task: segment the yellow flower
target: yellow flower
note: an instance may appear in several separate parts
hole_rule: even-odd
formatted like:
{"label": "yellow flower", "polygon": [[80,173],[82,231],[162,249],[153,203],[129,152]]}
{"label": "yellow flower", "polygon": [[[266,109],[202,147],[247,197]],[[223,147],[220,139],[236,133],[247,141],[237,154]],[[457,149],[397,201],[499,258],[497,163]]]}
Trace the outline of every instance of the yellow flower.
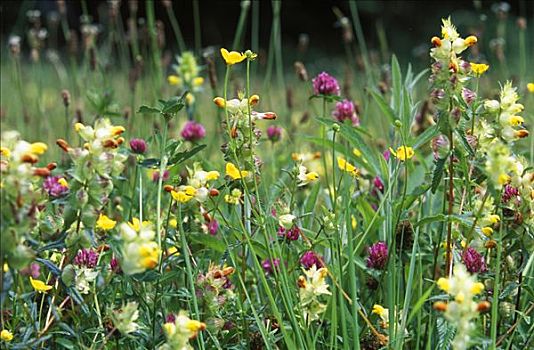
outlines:
{"label": "yellow flower", "polygon": [[414,155],[414,151],[412,147],[406,146],[399,146],[395,152],[391,147],[389,149],[391,153],[392,154],[398,159],[402,161],[404,161],[408,159],[411,159]]}
{"label": "yellow flower", "polygon": [[3,267],[3,272],[6,273],[9,271],[9,266],[7,262],[4,262]]}
{"label": "yellow flower", "polygon": [[385,317],[387,314],[388,310],[382,306],[378,304],[374,304],[372,311],[372,313],[379,315],[381,317]]}
{"label": "yellow flower", "polygon": [[437,282],[438,287],[442,290],[446,292],[448,292],[450,288],[450,284],[448,279],[444,278],[439,278]]}
{"label": "yellow flower", "polygon": [[488,227],[483,227],[481,230],[483,234],[487,236],[491,236],[493,232],[493,229],[491,227],[487,226]]}
{"label": "yellow flower", "polygon": [[347,162],[344,158],[340,157],[338,157],[337,160],[338,166],[340,170],[343,170],[349,173],[350,173],[351,176],[356,177],[359,175],[359,170],[353,165]]}
{"label": "yellow flower", "polygon": [[236,51],[232,51],[230,52],[224,48],[220,49],[221,54],[227,65],[235,65],[233,64],[239,63],[246,59],[246,55],[243,54]]}
{"label": "yellow flower", "polygon": [[511,115],[509,122],[512,126],[518,126],[523,124],[524,123],[524,119],[520,116],[516,115],[512,116]]}
{"label": "yellow flower", "polygon": [[0,339],[6,342],[8,342],[12,341],[13,337],[13,333],[6,329],[3,329],[0,334]]}
{"label": "yellow flower", "polygon": [[232,163],[227,163],[226,166],[226,175],[230,176],[233,180],[240,179],[242,178],[247,177],[249,172],[245,170],[240,170]]}
{"label": "yellow flower", "polygon": [[172,219],[170,219],[169,222],[169,226],[172,228],[176,229],[178,224],[176,219],[174,218]]}
{"label": "yellow flower", "polygon": [[502,173],[504,174],[499,175],[498,179],[498,183],[501,185],[503,185],[509,183],[511,178],[509,175]]}
{"label": "yellow flower", "polygon": [[79,131],[85,128],[85,125],[81,123],[80,124],[79,122],[75,124],[74,127],[74,128],[76,132],[81,132]]}
{"label": "yellow flower", "polygon": [[482,64],[472,63],[472,62],[470,63],[471,69],[475,75],[479,76],[483,74],[489,69],[489,65],[481,63]]}
{"label": "yellow flower", "polygon": [[185,97],[186,104],[188,105],[192,105],[194,103],[195,99],[193,94],[189,93],[187,93]]}
{"label": "yellow flower", "polygon": [[171,247],[167,249],[167,254],[168,256],[175,255],[180,255],[180,254],[177,247],[175,246],[171,246]]}
{"label": "yellow flower", "polygon": [[0,154],[5,157],[8,158],[10,157],[11,153],[9,149],[5,147],[0,147]]}
{"label": "yellow flower", "polygon": [[101,213],[96,223],[96,227],[103,230],[103,231],[107,231],[112,229],[115,227],[116,223],[116,222],[105,215]]}
{"label": "yellow flower", "polygon": [[357,221],[354,215],[352,215],[351,218],[351,225],[353,230],[355,230],[357,227]]}
{"label": "yellow flower", "polygon": [[210,171],[206,173],[206,181],[217,180],[219,178],[220,174],[218,171]]}
{"label": "yellow flower", "polygon": [[193,86],[201,86],[204,82],[204,78],[202,77],[198,77],[194,78],[192,82]]}
{"label": "yellow flower", "polygon": [[534,93],[534,83],[528,83],[527,86],[527,88],[530,93]]}
{"label": "yellow flower", "polygon": [[476,295],[476,294],[480,294],[484,289],[484,284],[479,282],[475,282],[471,288],[471,292]]}
{"label": "yellow flower", "polygon": [[35,291],[42,293],[46,293],[49,290],[53,288],[52,286],[48,285],[47,285],[42,281],[38,280],[34,280],[31,276],[30,278],[30,282]]}
{"label": "yellow flower", "polygon": [[139,248],[139,254],[141,258],[140,262],[143,267],[147,269],[152,269],[157,266],[159,258],[161,251],[155,242],[152,242],[141,245]]}
{"label": "yellow flower", "polygon": [[360,150],[356,148],[353,149],[353,154],[357,157],[361,157],[362,154]]}
{"label": "yellow flower", "polygon": [[40,155],[46,152],[47,148],[48,148],[46,144],[41,142],[37,142],[31,144],[30,152],[33,154]]}
{"label": "yellow flower", "polygon": [[180,85],[181,83],[181,78],[175,75],[169,75],[167,78],[167,80],[169,84],[174,86],[175,85]]}
{"label": "yellow flower", "polygon": [[59,180],[58,178],[58,183],[64,187],[69,187],[68,184],[68,183],[65,178],[60,178]]}
{"label": "yellow flower", "polygon": [[500,219],[499,215],[493,214],[492,214],[488,216],[489,221],[494,224],[500,221]]}
{"label": "yellow flower", "polygon": [[141,225],[141,223],[139,219],[134,217],[133,219],[132,217],[132,222],[128,222],[128,226],[129,226],[137,232],[139,232],[142,226],[144,227],[149,225],[152,223],[149,221],[143,221]]}
{"label": "yellow flower", "polygon": [[178,202],[182,203],[186,203],[190,201],[193,197],[193,195],[189,195],[187,192],[183,191],[173,191],[175,190],[171,191],[171,196]]}

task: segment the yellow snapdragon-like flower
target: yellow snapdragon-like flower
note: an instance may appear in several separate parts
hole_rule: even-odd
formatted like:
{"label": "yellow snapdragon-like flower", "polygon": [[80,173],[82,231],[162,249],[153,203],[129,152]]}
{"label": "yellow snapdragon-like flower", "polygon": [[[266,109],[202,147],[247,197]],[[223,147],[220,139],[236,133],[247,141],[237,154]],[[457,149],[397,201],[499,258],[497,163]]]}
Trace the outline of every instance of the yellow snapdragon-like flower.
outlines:
{"label": "yellow snapdragon-like flower", "polygon": [[34,278],[30,277],[30,282],[34,290],[40,293],[45,293],[53,288],[53,286],[48,285],[44,282],[40,280],[32,279]]}
{"label": "yellow snapdragon-like flower", "polygon": [[412,147],[406,146],[399,146],[396,151],[394,150],[390,147],[389,149],[391,153],[394,156],[401,161],[405,161],[410,159],[415,155],[414,150]]}
{"label": "yellow snapdragon-like flower", "polygon": [[116,221],[115,221],[111,219],[107,216],[101,213],[96,223],[96,227],[101,230],[106,231],[113,229],[116,225]]}
{"label": "yellow snapdragon-like flower", "polygon": [[206,329],[206,324],[199,321],[190,319],[185,311],[181,311],[175,318],[174,322],[168,322],[163,325],[163,329],[167,339],[167,343],[161,349],[167,350],[167,349],[171,350],[180,349],[178,350],[192,349],[189,344],[189,340],[197,336],[198,332]]}
{"label": "yellow snapdragon-like flower", "polygon": [[297,177],[299,184],[298,186],[304,186],[308,184],[316,182],[318,180],[319,176],[317,172],[308,172],[308,170],[303,166],[299,166],[299,173]]}
{"label": "yellow snapdragon-like flower", "polygon": [[197,191],[194,187],[190,186],[180,186],[180,189],[177,191],[171,191],[172,198],[181,203],[186,203],[193,199],[197,192]]}
{"label": "yellow snapdragon-like flower", "polygon": [[241,62],[243,61],[248,57],[244,54],[236,51],[230,51],[230,52],[226,49],[225,48],[221,48],[220,50],[221,54],[227,65],[233,65]]}
{"label": "yellow snapdragon-like flower", "polygon": [[327,306],[321,302],[319,298],[323,295],[330,295],[329,286],[326,282],[326,277],[329,271],[324,267],[317,269],[315,263],[310,269],[304,270],[305,276],[299,276],[297,283],[299,287],[299,291],[300,303],[308,322],[318,319],[321,313],[325,311]]}
{"label": "yellow snapdragon-like flower", "polygon": [[152,224],[144,224],[140,225],[139,232],[135,230],[130,223],[123,223],[120,225],[121,239],[122,237],[121,254],[122,258],[121,263],[121,268],[125,274],[130,275],[144,272],[148,269],[153,269],[158,265],[161,252],[159,245],[154,241],[155,235]]}
{"label": "yellow snapdragon-like flower", "polygon": [[527,89],[530,93],[534,93],[534,83],[528,83],[527,85]]}
{"label": "yellow snapdragon-like flower", "polygon": [[489,65],[485,64],[481,64],[473,63],[471,61],[470,65],[472,72],[476,74],[474,75],[480,76],[486,72],[489,68]]}
{"label": "yellow snapdragon-like flower", "polygon": [[232,163],[227,163],[226,166],[226,175],[233,179],[234,180],[244,178],[248,176],[249,172],[245,170],[240,170]]}
{"label": "yellow snapdragon-like flower", "polygon": [[167,80],[169,84],[174,86],[181,85],[182,81],[180,77],[176,75],[169,75],[167,78]]}
{"label": "yellow snapdragon-like flower", "polygon": [[348,172],[351,176],[356,177],[359,175],[359,170],[353,165],[346,161],[343,157],[339,156],[337,159],[337,162],[339,169],[344,171]]}
{"label": "yellow snapdragon-like flower", "polygon": [[6,329],[2,329],[2,330],[0,333],[0,339],[6,342],[10,342],[12,341],[14,337],[11,331],[10,331]]}
{"label": "yellow snapdragon-like flower", "polygon": [[0,154],[1,156],[6,158],[10,158],[11,154],[11,151],[6,147],[0,147]]}

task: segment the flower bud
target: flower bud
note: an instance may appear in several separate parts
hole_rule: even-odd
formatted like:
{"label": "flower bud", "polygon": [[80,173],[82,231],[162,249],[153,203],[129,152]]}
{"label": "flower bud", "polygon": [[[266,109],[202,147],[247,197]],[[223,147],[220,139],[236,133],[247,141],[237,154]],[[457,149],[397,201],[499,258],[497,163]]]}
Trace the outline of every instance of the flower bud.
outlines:
{"label": "flower bud", "polygon": [[484,102],[484,106],[485,110],[491,113],[494,113],[499,111],[500,107],[500,103],[496,100],[487,100]]}

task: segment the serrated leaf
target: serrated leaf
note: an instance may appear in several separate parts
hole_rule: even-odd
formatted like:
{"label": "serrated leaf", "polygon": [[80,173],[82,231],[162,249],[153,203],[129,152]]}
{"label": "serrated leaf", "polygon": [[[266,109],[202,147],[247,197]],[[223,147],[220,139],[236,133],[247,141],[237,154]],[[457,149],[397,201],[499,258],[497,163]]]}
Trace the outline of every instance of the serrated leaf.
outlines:
{"label": "serrated leaf", "polygon": [[436,161],[432,179],[431,192],[434,194],[439,186],[440,183],[443,176],[444,171],[444,167],[448,157],[444,157],[446,158],[441,158]]}

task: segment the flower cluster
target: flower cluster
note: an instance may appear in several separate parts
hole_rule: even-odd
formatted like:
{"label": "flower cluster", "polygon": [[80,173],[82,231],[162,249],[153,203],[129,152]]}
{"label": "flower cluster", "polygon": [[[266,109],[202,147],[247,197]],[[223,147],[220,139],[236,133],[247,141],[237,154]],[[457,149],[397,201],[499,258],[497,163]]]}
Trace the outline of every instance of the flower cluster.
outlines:
{"label": "flower cluster", "polygon": [[130,275],[141,273],[149,269],[153,269],[158,265],[161,253],[161,249],[154,240],[156,234],[151,223],[146,221],[141,223],[139,219],[134,218],[132,223],[121,223],[120,230],[122,240],[121,251],[121,269],[125,274]]}
{"label": "flower cluster", "polygon": [[173,322],[167,322],[162,326],[168,342],[159,348],[161,350],[186,350],[193,349],[189,344],[189,340],[195,337],[199,331],[204,331],[207,326],[203,323],[195,320],[191,320],[188,316],[186,312],[182,311],[175,317]]}
{"label": "flower cluster", "polygon": [[201,203],[205,202],[210,194],[215,195],[217,194],[216,190],[210,190],[210,186],[209,182],[217,180],[220,176],[220,173],[216,171],[204,171],[201,167],[199,163],[195,163],[193,169],[188,169],[190,175],[187,180],[187,184],[179,186],[176,188],[172,188],[170,192],[174,200],[180,203],[186,203],[193,199]]}
{"label": "flower cluster", "polygon": [[181,56],[177,57],[178,64],[172,66],[176,74],[167,76],[167,80],[170,85],[179,87],[189,91],[198,91],[204,83],[204,77],[199,76],[200,68],[193,53],[191,52],[184,52]]}
{"label": "flower cluster", "polygon": [[475,328],[474,319],[479,315],[479,305],[473,298],[484,290],[484,285],[476,280],[474,276],[468,273],[466,267],[461,264],[457,264],[454,269],[454,275],[450,278],[440,278],[437,282],[437,286],[455,299],[444,306],[445,310],[444,316],[447,320],[456,327],[456,334],[452,343],[454,350],[467,349],[471,341],[471,335]]}
{"label": "flower cluster", "polygon": [[325,267],[318,268],[314,265],[307,270],[303,269],[305,276],[299,276],[298,281],[300,305],[304,311],[304,315],[307,322],[310,322],[318,319],[320,315],[325,311],[327,306],[320,301],[321,295],[331,295],[331,293],[328,289],[329,286],[326,282],[326,278],[328,271]]}

